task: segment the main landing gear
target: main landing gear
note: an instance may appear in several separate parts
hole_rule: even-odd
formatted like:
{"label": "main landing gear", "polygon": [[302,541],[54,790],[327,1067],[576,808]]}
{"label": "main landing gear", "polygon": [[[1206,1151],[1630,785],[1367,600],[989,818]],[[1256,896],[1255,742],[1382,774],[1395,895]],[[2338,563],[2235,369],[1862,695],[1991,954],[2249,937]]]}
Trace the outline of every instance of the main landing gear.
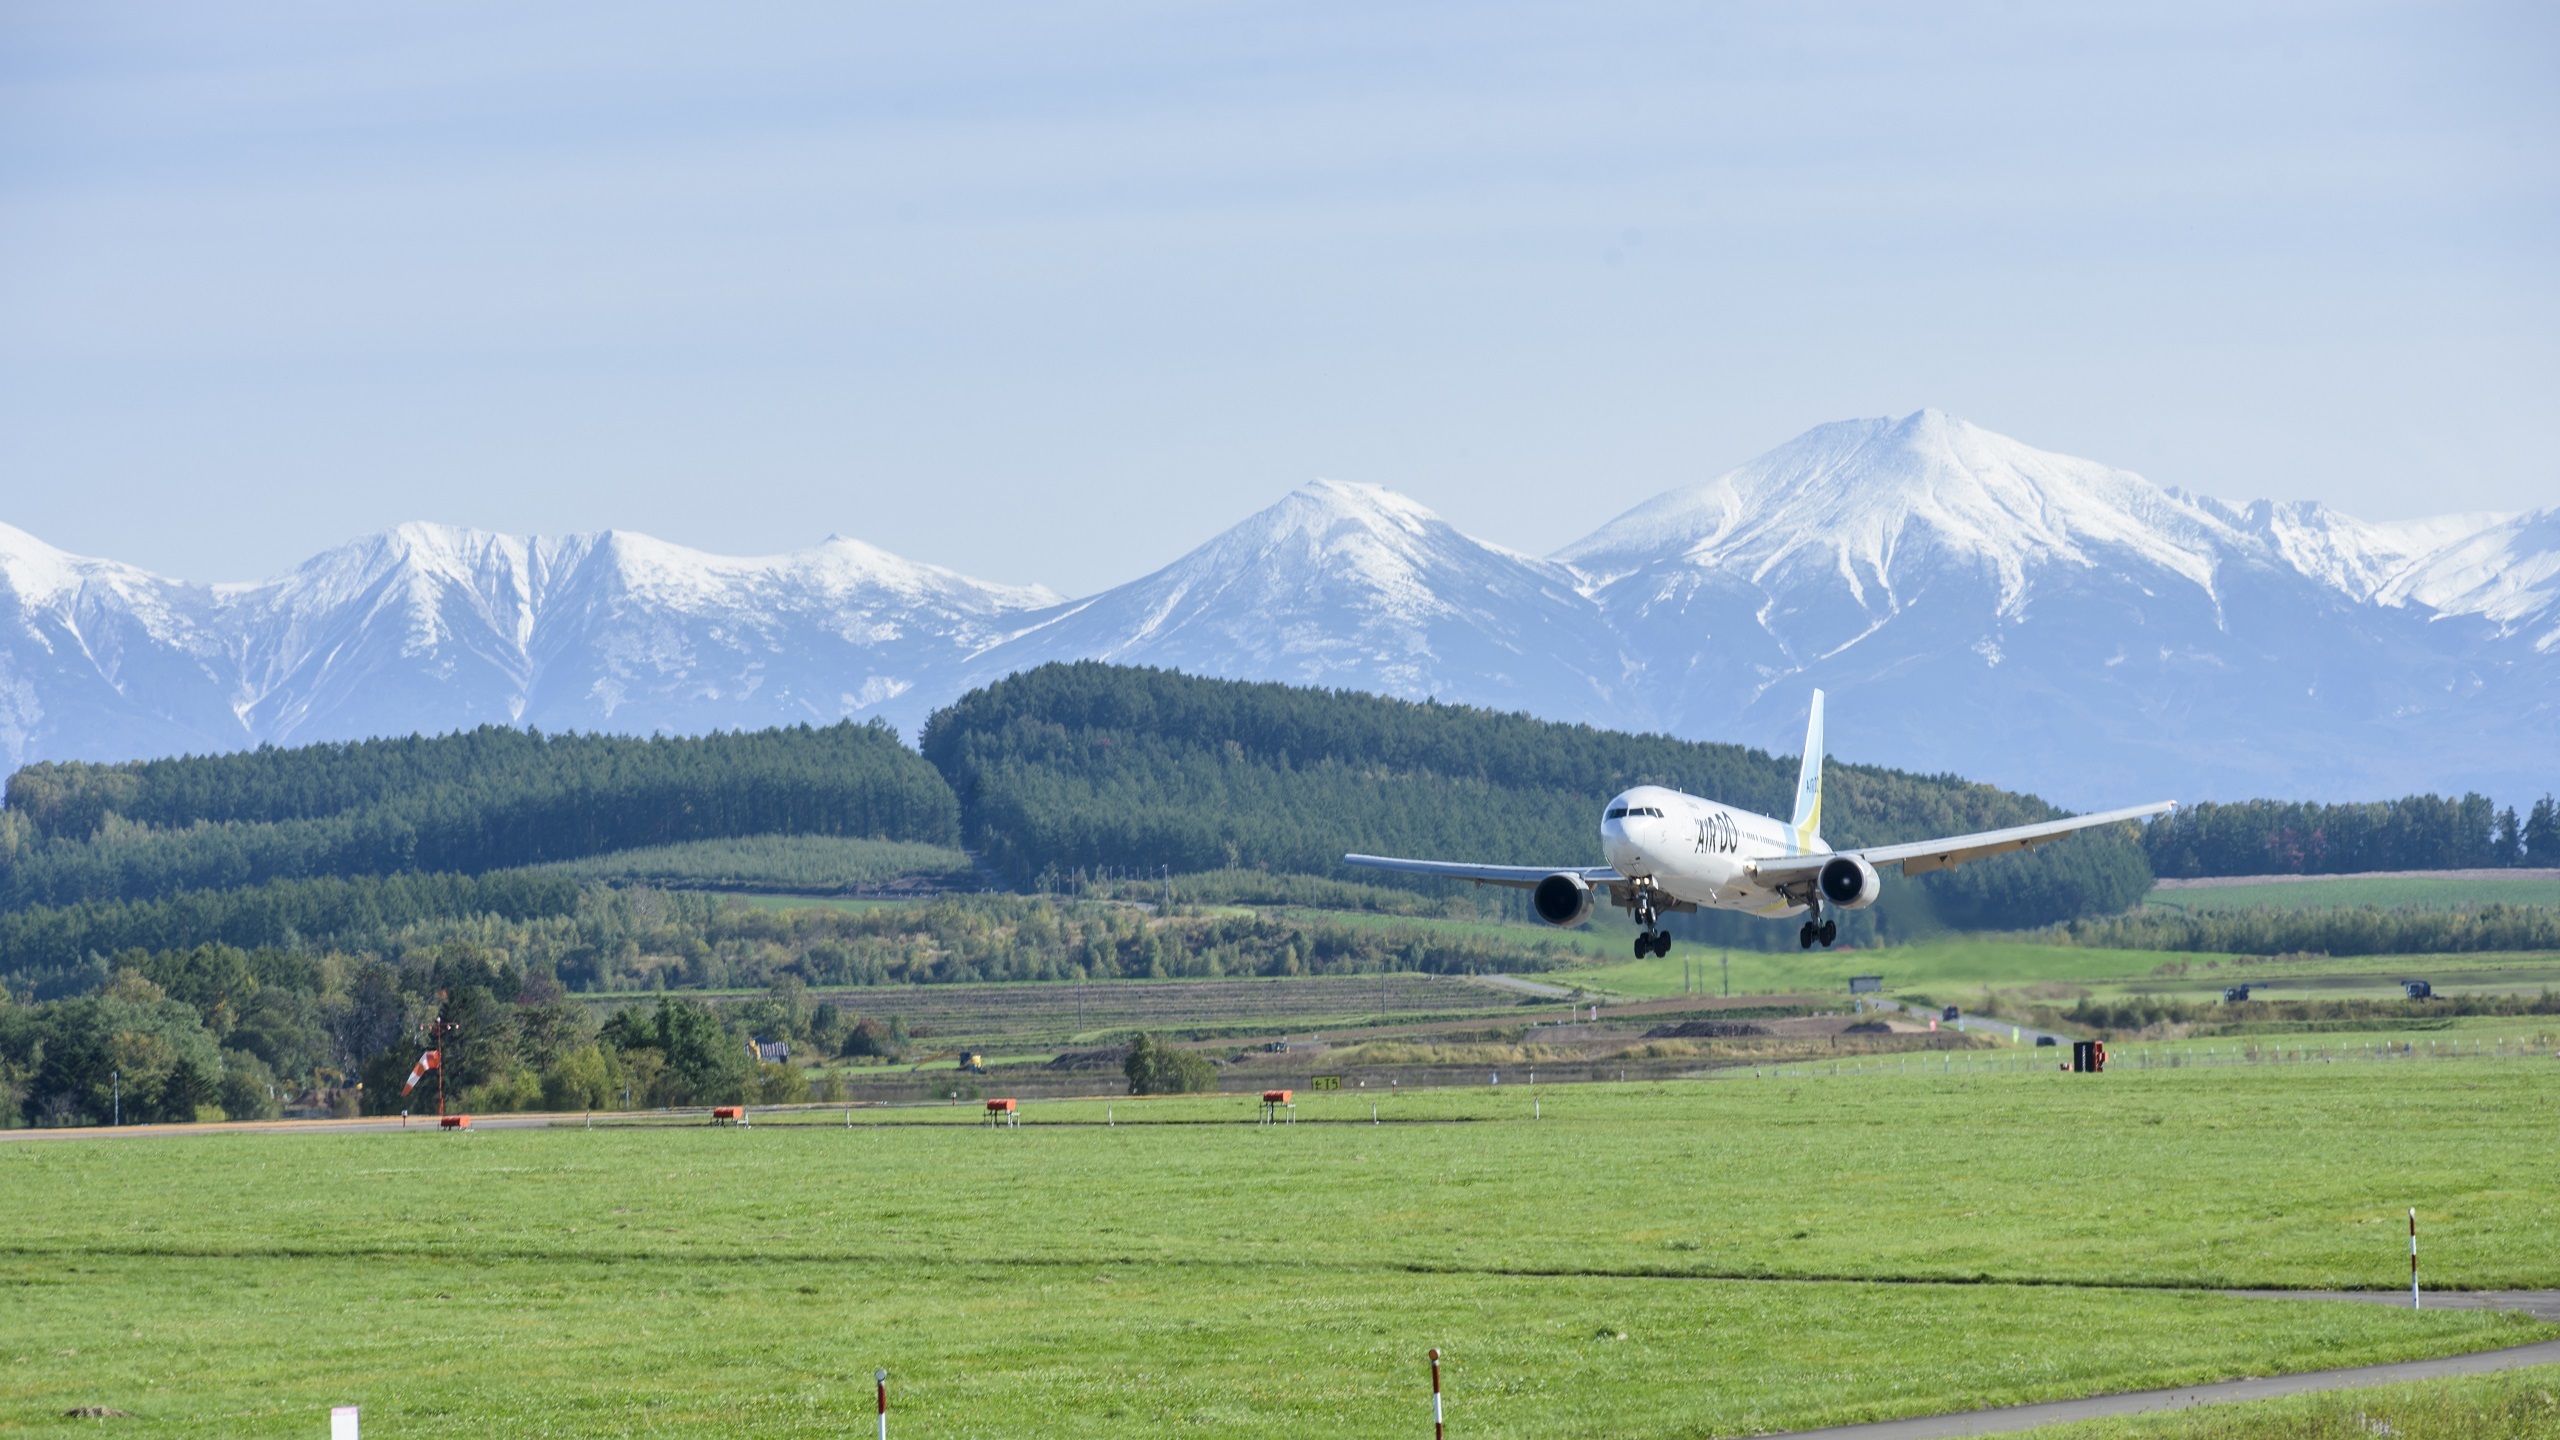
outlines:
{"label": "main landing gear", "polygon": [[1666,929],[1660,927],[1658,912],[1648,892],[1639,891],[1634,908],[1635,916],[1643,930],[1633,941],[1633,956],[1640,960],[1648,956],[1667,957],[1671,949],[1671,938]]}
{"label": "main landing gear", "polygon": [[1811,912],[1799,933],[1800,948],[1809,950],[1817,941],[1825,948],[1831,947],[1837,936],[1837,921],[1822,918],[1817,905]]}

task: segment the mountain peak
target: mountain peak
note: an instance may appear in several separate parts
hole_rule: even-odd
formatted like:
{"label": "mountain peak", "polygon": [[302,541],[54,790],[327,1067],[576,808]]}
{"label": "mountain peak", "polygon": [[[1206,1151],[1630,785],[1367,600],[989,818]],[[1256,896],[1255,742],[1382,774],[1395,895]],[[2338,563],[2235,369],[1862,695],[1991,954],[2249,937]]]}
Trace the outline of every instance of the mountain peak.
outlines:
{"label": "mountain peak", "polygon": [[1662,493],[1556,555],[1602,584],[1663,563],[1746,574],[1758,581],[1807,570],[1842,574],[1863,598],[1874,589],[1889,601],[1900,574],[1914,565],[1957,561],[1998,576],[2004,610],[2021,600],[2029,571],[2048,564],[2090,565],[2098,555],[2128,553],[2210,590],[2215,545],[2231,528],[2130,471],[2038,449],[1930,408],[1908,415],[1824,424],[1711,481]]}

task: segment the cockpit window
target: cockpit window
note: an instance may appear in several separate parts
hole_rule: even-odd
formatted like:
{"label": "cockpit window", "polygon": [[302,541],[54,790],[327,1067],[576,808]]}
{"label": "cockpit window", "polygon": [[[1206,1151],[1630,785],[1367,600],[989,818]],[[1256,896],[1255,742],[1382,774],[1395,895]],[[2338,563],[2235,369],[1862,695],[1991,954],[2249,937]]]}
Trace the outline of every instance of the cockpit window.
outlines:
{"label": "cockpit window", "polygon": [[1661,818],[1664,813],[1659,807],[1612,807],[1606,811],[1605,819],[1618,819],[1630,817],[1646,817]]}
{"label": "cockpit window", "polygon": [[1629,807],[1620,806],[1607,809],[1605,818],[1614,820],[1623,818],[1629,814]]}

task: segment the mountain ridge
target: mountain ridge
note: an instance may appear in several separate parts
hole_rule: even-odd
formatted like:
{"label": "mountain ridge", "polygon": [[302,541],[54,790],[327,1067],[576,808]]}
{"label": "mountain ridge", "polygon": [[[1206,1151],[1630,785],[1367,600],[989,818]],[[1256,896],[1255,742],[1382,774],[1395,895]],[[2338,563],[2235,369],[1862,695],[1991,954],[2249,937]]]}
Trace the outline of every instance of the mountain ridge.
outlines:
{"label": "mountain ridge", "polygon": [[1720,475],[1653,496],[1545,558],[1471,538],[1416,501],[1376,485],[1311,481],[1154,572],[1083,598],[983,581],[839,536],[784,555],[727,558],[623,530],[529,538],[415,521],[346,542],[268,580],[202,585],[64,551],[0,524],[0,761],[102,759],[498,724],[675,733],[879,715],[908,731],[967,689],[1053,659],[1106,659],[1225,677],[1335,686],[1792,750],[1806,690],[1835,692],[1835,752],[1911,769],[1945,768],[2087,804],[2126,792],[2283,794],[2543,783],[2560,726],[2560,509],[2367,523],[2312,502],[2223,502],[1924,411],[1826,424]]}

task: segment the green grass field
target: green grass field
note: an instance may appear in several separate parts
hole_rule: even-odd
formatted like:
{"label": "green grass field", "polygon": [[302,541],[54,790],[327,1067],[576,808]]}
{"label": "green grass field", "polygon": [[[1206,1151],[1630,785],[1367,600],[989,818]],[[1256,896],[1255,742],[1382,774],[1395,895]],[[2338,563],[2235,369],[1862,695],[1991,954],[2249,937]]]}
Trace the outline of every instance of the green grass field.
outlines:
{"label": "green grass field", "polygon": [[2197,911],[2258,908],[2307,909],[2360,906],[2453,908],[2494,902],[2524,905],[2560,905],[2560,879],[2540,878],[2451,879],[2416,876],[2377,876],[2345,875],[2254,885],[2153,889],[2145,898],[2148,905]]}
{"label": "green grass field", "polygon": [[1453,1434],[1511,1436],[1719,1435],[2490,1347],[2552,1333],[2513,1315],[2226,1299],[2195,1287],[2399,1285],[2406,1206],[2426,1217],[2430,1283],[2491,1288],[2560,1285],[2560,1066],[2547,1061],[2390,1065],[1720,1082],[1301,1096],[1300,1125],[1260,1128],[1245,1097],[1110,1101],[1028,1108],[1020,1129],[985,1130],[963,1109],[803,1113],[798,1124],[45,1141],[0,1145],[0,1429],[50,1430],[78,1404],[130,1410],[118,1434],[311,1435],[329,1403],[363,1403],[368,1435],[834,1435],[862,1428],[875,1365],[896,1375],[900,1435],[1414,1434],[1426,1347],[1447,1350]]}

